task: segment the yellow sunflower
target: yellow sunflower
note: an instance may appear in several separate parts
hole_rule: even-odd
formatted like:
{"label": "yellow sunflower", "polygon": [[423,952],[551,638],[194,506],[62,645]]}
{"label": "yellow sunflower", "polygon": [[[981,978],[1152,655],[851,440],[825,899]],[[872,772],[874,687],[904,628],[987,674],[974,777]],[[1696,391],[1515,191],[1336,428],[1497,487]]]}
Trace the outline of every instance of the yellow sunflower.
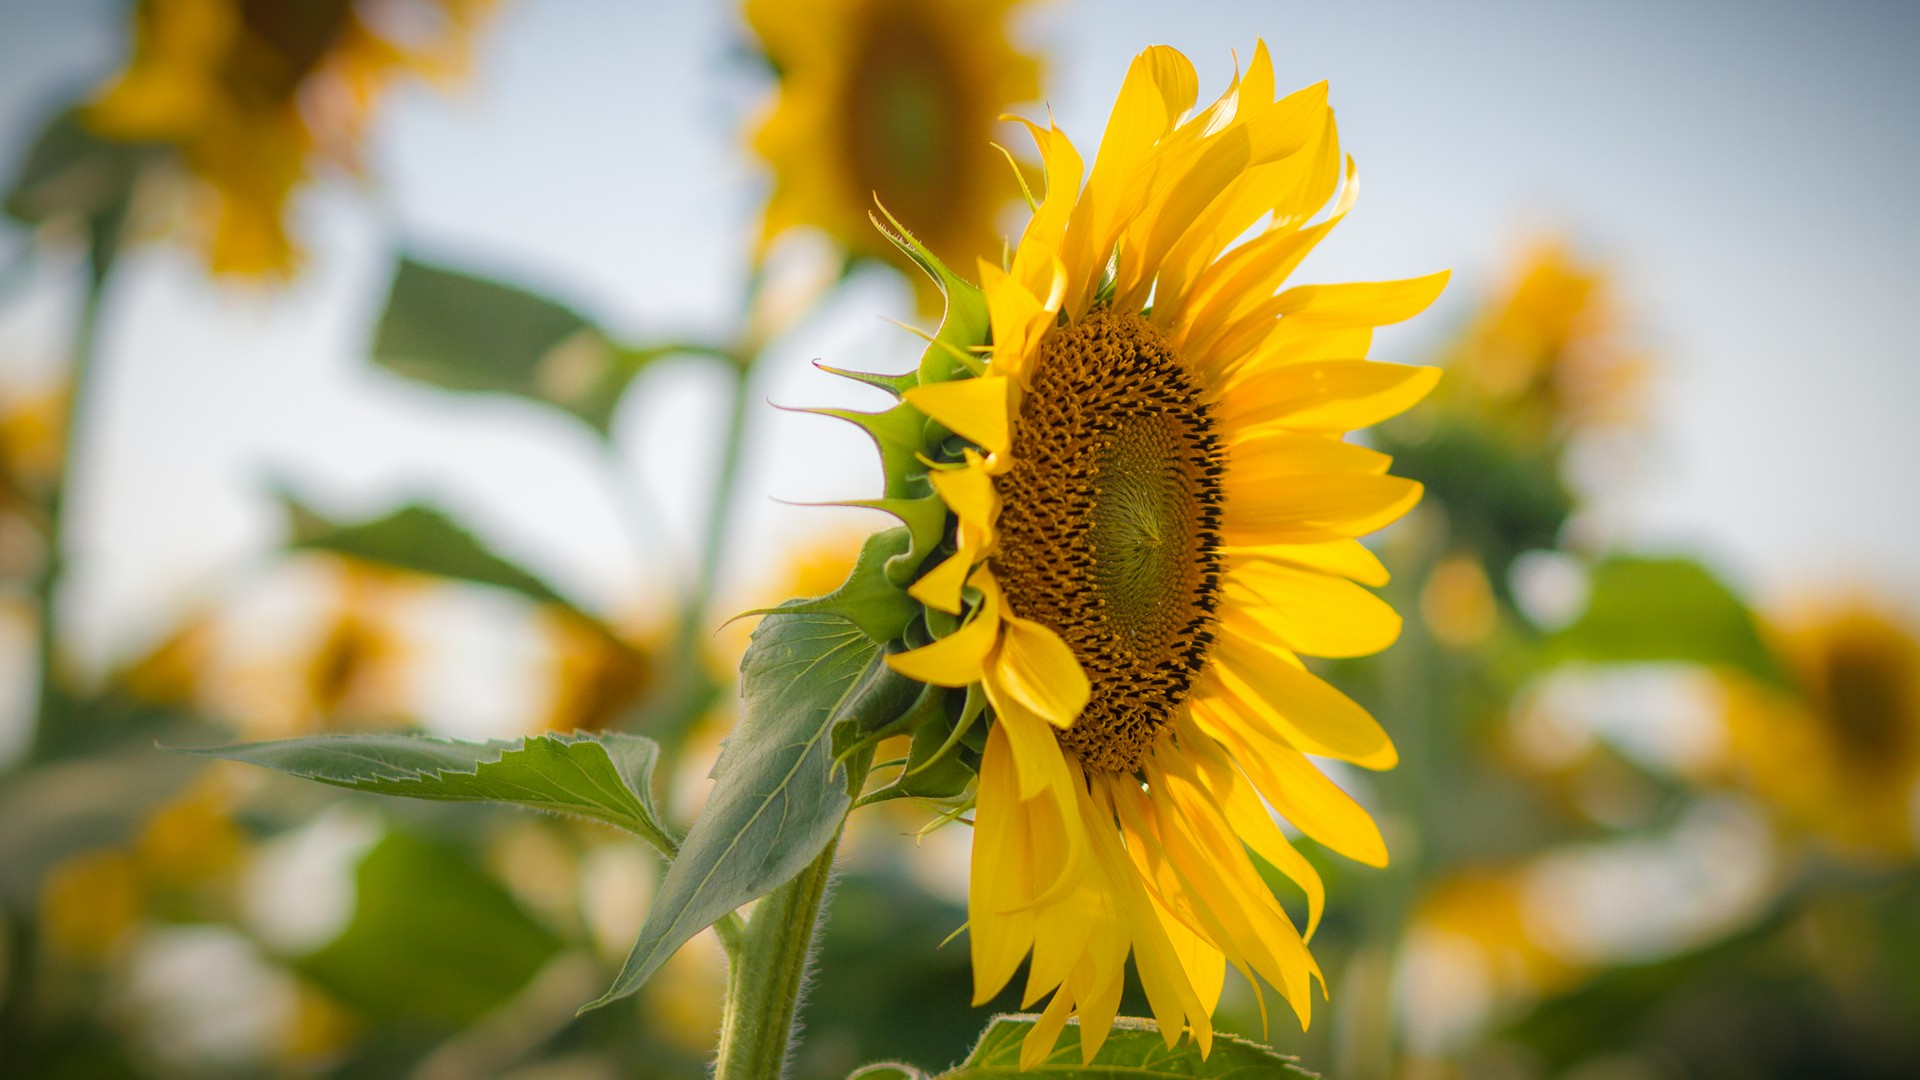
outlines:
{"label": "yellow sunflower", "polygon": [[404,72],[442,78],[462,66],[472,31],[494,0],[407,0],[378,4],[357,0],[143,0],[137,7],[131,63],[94,99],[85,116],[96,133],[118,140],[167,143],[177,147],[190,170],[205,184],[209,259],[215,272],[248,275],[291,273],[297,254],[283,223],[285,205],[318,157],[353,169],[367,124],[385,85]]}
{"label": "yellow sunflower", "polygon": [[[1386,474],[1389,459],[1342,436],[1406,409],[1433,388],[1438,370],[1366,361],[1373,327],[1411,318],[1437,298],[1447,275],[1390,282],[1280,288],[1297,264],[1349,210],[1355,191],[1322,83],[1277,99],[1265,45],[1219,99],[1195,114],[1197,75],[1179,51],[1155,46],[1132,62],[1091,170],[1060,130],[1028,124],[1045,165],[1047,189],[1008,264],[981,261],[977,291],[900,237],[948,287],[948,318],[916,376],[866,378],[897,390],[934,433],[913,456],[949,518],[942,558],[908,586],[929,631],[888,661],[901,675],[983,699],[994,717],[978,756],[969,923],[977,1002],[994,997],[1031,953],[1025,1000],[1053,995],[1023,1049],[1027,1066],[1047,1056],[1067,1019],[1078,1014],[1089,1061],[1112,1025],[1129,954],[1169,1046],[1189,1029],[1204,1052],[1227,964],[1278,989],[1306,1024],[1317,963],[1257,869],[1256,855],[1303,888],[1310,936],[1325,902],[1322,880],[1277,826],[1270,807],[1324,846],[1374,866],[1388,858],[1380,833],[1365,811],[1318,770],[1309,754],[1385,769],[1398,760],[1388,736],[1365,710],[1305,668],[1299,656],[1347,657],[1376,652],[1396,639],[1400,618],[1363,586],[1384,584],[1387,571],[1356,538],[1401,517],[1421,496],[1419,484]],[[863,421],[881,443],[892,508],[912,527],[919,514],[897,439],[920,428],[879,413]]]}
{"label": "yellow sunflower", "polygon": [[1776,808],[1794,826],[1825,835],[1854,852],[1908,858],[1916,851],[1915,819],[1920,780],[1920,639],[1900,620],[1863,602],[1810,607],[1784,620],[1773,635],[1802,691],[1797,697],[1742,679],[1727,680],[1728,764],[1737,778]]}
{"label": "yellow sunflower", "polygon": [[1626,344],[1607,278],[1601,270],[1577,259],[1567,243],[1548,241],[1528,249],[1517,262],[1503,291],[1452,348],[1445,365],[1458,376],[1441,397],[1455,401],[1531,441],[1561,438],[1582,430],[1629,423],[1637,419],[1650,363]]}
{"label": "yellow sunflower", "polygon": [[866,219],[876,197],[895,214],[924,228],[921,238],[939,257],[964,265],[1001,250],[996,215],[1020,194],[1019,183],[991,142],[993,125],[1005,110],[1039,96],[1038,62],[1010,42],[1006,24],[1021,0],[746,0],[745,17],[779,76],[778,99],[752,136],[754,149],[774,170],[774,189],[762,226],[762,247],[795,226],[817,227],[851,252],[906,264],[900,253],[871,230]]}

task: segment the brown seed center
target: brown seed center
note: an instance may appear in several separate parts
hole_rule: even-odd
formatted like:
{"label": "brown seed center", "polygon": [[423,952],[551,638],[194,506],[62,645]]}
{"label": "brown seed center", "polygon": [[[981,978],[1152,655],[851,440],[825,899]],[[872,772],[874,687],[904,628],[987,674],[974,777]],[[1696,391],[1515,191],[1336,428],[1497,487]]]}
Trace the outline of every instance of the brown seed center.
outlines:
{"label": "brown seed center", "polygon": [[1211,643],[1220,569],[1220,482],[1225,456],[1196,382],[1159,332],[1137,316],[1100,311],[1053,334],[1041,348],[1013,435],[1013,467],[994,481],[1002,500],[994,572],[1014,613],[1054,629],[1068,644],[1092,683],[1089,705],[1059,740],[1090,769],[1132,772],[1163,733],[1185,697]]}

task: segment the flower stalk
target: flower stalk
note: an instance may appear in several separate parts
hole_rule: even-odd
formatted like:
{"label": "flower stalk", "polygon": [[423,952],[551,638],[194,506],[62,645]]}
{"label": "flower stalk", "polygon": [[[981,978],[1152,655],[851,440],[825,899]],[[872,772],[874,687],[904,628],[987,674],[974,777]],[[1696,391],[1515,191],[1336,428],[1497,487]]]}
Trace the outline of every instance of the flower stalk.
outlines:
{"label": "flower stalk", "polygon": [[784,1075],[819,924],[839,841],[837,836],[802,873],[758,902],[746,927],[742,950],[732,957],[714,1080],[770,1080]]}

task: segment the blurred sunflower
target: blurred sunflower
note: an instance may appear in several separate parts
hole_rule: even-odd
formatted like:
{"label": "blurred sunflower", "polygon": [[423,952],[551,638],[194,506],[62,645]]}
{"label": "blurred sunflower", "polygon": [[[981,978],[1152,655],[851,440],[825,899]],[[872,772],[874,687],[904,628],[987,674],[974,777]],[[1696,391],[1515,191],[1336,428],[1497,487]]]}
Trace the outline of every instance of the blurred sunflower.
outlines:
{"label": "blurred sunflower", "polygon": [[655,651],[645,645],[610,634],[604,628],[568,611],[542,611],[540,623],[553,644],[552,678],[554,691],[539,726],[549,731],[597,731],[618,727],[625,713],[654,685],[657,676]]}
{"label": "blurred sunflower", "polygon": [[1776,628],[1775,640],[1800,684],[1798,698],[1739,677],[1726,681],[1728,762],[1733,773],[1797,827],[1825,835],[1853,851],[1905,858],[1915,852],[1916,784],[1920,782],[1920,641],[1909,626],[1863,602],[1807,608]]}
{"label": "blurred sunflower", "polygon": [[60,470],[67,394],[64,387],[23,393],[4,387],[5,397],[0,399],[0,582],[24,580],[30,576],[41,555],[47,497]]}
{"label": "blurred sunflower", "polygon": [[902,674],[938,686],[979,688],[995,714],[979,767],[969,917],[977,1003],[995,996],[1031,951],[1026,1002],[1053,995],[1022,1051],[1027,1067],[1047,1056],[1070,1015],[1082,1018],[1082,1051],[1090,1061],[1114,1020],[1129,953],[1169,1045],[1189,1027],[1205,1052],[1227,964],[1278,989],[1306,1024],[1318,966],[1249,855],[1250,849],[1305,890],[1310,937],[1325,901],[1320,876],[1279,830],[1266,803],[1325,846],[1373,866],[1388,858],[1380,833],[1366,812],[1315,767],[1309,753],[1382,769],[1398,760],[1388,736],[1365,710],[1303,667],[1300,654],[1345,658],[1375,652],[1395,640],[1401,620],[1361,584],[1384,584],[1386,570],[1356,539],[1402,516],[1421,496],[1419,484],[1385,474],[1390,460],[1341,437],[1410,407],[1434,386],[1438,370],[1365,361],[1374,327],[1410,318],[1435,300],[1447,277],[1276,290],[1349,208],[1355,191],[1322,83],[1278,99],[1264,43],[1224,94],[1195,115],[1195,69],[1177,50],[1157,46],[1134,59],[1083,189],[1081,156],[1062,132],[1029,124],[1046,167],[1047,191],[1008,264],[979,263],[991,337],[984,362],[964,356],[961,376],[904,389],[903,398],[963,441],[927,477],[953,517],[953,552],[907,590],[955,629],[889,661]]}
{"label": "blurred sunflower", "polygon": [[1495,421],[1528,442],[1555,441],[1582,430],[1629,423],[1636,419],[1650,363],[1623,344],[1604,273],[1578,261],[1565,243],[1543,241],[1521,256],[1502,292],[1451,348],[1444,365],[1456,376],[1439,396]]}
{"label": "blurred sunflower", "polygon": [[[745,18],[779,77],[778,98],[753,135],[753,147],[774,171],[774,190],[762,225],[762,249],[789,229],[807,225],[822,230],[848,251],[908,266],[898,251],[875,234],[866,220],[876,198],[899,218],[918,222],[932,251],[963,266],[1001,250],[996,215],[1020,195],[1020,182],[990,141],[993,126],[1003,111],[1039,96],[1039,63],[1010,42],[1006,25],[1022,0],[746,0]],[[931,302],[938,296],[927,288],[922,299]]]}
{"label": "blurred sunflower", "polygon": [[443,79],[463,66],[472,33],[494,0],[141,0],[135,11],[132,57],[126,69],[98,93],[84,117],[97,134],[119,141],[166,143],[177,148],[191,172],[204,183],[208,257],[216,274],[287,275],[293,270],[297,253],[283,223],[286,204],[318,158],[356,169],[364,133],[386,86],[403,73]]}

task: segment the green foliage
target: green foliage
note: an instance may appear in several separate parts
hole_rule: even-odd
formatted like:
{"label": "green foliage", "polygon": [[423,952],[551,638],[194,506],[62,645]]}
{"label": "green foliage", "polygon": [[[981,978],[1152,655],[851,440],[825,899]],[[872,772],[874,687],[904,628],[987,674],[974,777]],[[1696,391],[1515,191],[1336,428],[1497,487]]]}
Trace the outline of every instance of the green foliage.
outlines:
{"label": "green foliage", "polygon": [[1258,1045],[1223,1034],[1215,1034],[1210,1054],[1203,1059],[1192,1038],[1184,1038],[1169,1050],[1156,1024],[1146,1019],[1121,1018],[1090,1064],[1082,1064],[1078,1021],[1068,1023],[1051,1054],[1031,1069],[1020,1070],[1021,1042],[1039,1019],[1031,1015],[996,1016],[965,1061],[934,1078],[911,1067],[891,1063],[868,1066],[853,1074],[848,1080],[1012,1080],[1025,1077],[1070,1076],[1092,1080],[1160,1080],[1164,1078],[1210,1078],[1214,1080],[1260,1080],[1288,1076],[1313,1076],[1295,1067],[1294,1059]]}
{"label": "green foliage", "polygon": [[904,526],[875,533],[867,538],[847,579],[833,591],[821,597],[791,601],[780,608],[791,614],[814,613],[835,615],[855,624],[878,645],[900,638],[921,609],[919,604],[888,579],[887,570],[890,564],[908,551],[912,543],[911,531]]}
{"label": "green foliage", "polygon": [[284,492],[281,499],[289,515],[290,533],[287,545],[290,549],[323,551],[406,571],[496,587],[520,594],[538,603],[559,605],[590,619],[548,583],[490,549],[470,531],[436,508],[411,503],[380,518],[356,522],[337,522],[326,517]]}
{"label": "green foliage", "polygon": [[356,872],[357,896],[353,919],[337,939],[313,953],[293,960],[296,967],[342,1001],[387,1022],[398,1020],[454,1025],[468,1023],[508,1000],[562,947],[559,940],[517,906],[503,888],[458,851],[420,838],[397,833],[388,835],[368,853]]}
{"label": "green foliage", "polygon": [[1604,560],[1592,568],[1588,608],[1579,619],[1546,643],[1550,658],[1615,663],[1671,661],[1735,667],[1765,681],[1786,685],[1788,680],[1762,638],[1755,617],[1740,598],[1703,565],[1685,558],[1658,559],[1620,556]]}
{"label": "green foliage", "polygon": [[1427,489],[1426,499],[1443,507],[1451,530],[1480,553],[1496,589],[1505,591],[1507,571],[1515,557],[1529,550],[1555,548],[1560,531],[1575,505],[1561,478],[1555,455],[1529,452],[1490,431],[1454,422],[1442,422],[1435,430],[1409,439],[1402,428],[1385,428],[1373,433],[1375,446],[1394,457],[1393,473],[1421,482]]}
{"label": "green foliage", "polygon": [[659,749],[650,739],[611,732],[598,735],[540,735],[513,741],[465,742],[420,735],[380,733],[307,737],[184,752],[248,763],[338,787],[387,795],[441,801],[495,802],[575,816],[612,825],[645,838],[664,851],[674,847],[651,801],[651,779]]}
{"label": "green foliage", "polygon": [[565,305],[521,288],[403,257],[397,269],[372,348],[374,362],[408,378],[455,391],[511,394],[559,408],[574,415],[605,436],[623,391],[644,365],[662,353],[621,349],[588,319]]}
{"label": "green foliage", "polygon": [[781,886],[805,868],[833,840],[850,805],[851,771],[835,767],[830,734],[834,721],[855,704],[862,678],[878,656],[879,647],[855,625],[837,616],[780,611],[767,617],[755,632],[742,665],[742,714],[715,767],[713,791],[660,885],[636,944],[613,986],[590,1009],[633,993],[684,942],[729,912]]}
{"label": "green foliage", "polygon": [[158,147],[121,143],[102,139],[87,130],[76,107],[55,115],[37,135],[4,197],[5,212],[23,223],[38,224],[59,217],[74,216],[92,219],[119,213],[129,199],[141,166],[160,151]]}

